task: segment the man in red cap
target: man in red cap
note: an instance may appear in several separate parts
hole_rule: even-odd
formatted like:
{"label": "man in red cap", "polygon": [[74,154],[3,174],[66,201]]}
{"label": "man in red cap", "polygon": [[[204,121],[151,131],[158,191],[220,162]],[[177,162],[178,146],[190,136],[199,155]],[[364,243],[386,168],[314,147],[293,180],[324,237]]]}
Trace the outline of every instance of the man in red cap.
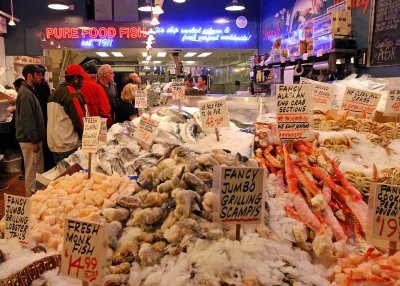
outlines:
{"label": "man in red cap", "polygon": [[84,82],[84,78],[89,76],[83,69],[82,67],[76,64],[72,64],[65,69],[65,83],[62,83],[49,98],[47,105],[48,118],[47,127],[47,139],[50,150],[53,152],[54,159],[56,164],[60,161],[76,151],[80,147],[83,131],[83,118],[85,115],[85,102],[80,90]]}

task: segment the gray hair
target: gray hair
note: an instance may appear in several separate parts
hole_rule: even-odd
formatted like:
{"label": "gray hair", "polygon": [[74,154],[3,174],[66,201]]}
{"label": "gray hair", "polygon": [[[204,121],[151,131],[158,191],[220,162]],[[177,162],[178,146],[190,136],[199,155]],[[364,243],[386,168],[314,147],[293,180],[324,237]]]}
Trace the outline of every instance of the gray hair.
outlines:
{"label": "gray hair", "polygon": [[98,70],[98,76],[101,77],[106,73],[108,69],[111,69],[112,71],[112,67],[108,64],[105,64],[101,66]]}

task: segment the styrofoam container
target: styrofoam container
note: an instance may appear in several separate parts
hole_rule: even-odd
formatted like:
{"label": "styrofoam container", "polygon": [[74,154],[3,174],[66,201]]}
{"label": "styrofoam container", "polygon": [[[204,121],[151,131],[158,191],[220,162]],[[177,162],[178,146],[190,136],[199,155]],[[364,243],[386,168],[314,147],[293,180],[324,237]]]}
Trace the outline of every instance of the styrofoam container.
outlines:
{"label": "styrofoam container", "polygon": [[18,157],[12,159],[8,159],[8,160],[5,159],[0,163],[2,166],[1,170],[2,169],[4,173],[16,173],[21,172],[21,170],[22,156],[19,155]]}

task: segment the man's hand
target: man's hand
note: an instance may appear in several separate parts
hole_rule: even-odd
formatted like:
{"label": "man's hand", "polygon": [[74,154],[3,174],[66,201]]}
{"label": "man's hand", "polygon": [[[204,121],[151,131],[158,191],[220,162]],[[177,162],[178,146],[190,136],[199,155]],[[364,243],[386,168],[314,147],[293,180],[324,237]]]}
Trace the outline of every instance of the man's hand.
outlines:
{"label": "man's hand", "polygon": [[36,153],[38,153],[40,149],[40,144],[38,143],[34,144],[32,144],[33,148],[33,152]]}

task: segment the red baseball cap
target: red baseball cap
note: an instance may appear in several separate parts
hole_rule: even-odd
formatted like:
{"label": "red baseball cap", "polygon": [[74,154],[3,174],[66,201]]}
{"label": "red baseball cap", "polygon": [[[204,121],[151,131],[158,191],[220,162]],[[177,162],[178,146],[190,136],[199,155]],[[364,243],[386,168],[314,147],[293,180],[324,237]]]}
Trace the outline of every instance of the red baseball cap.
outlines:
{"label": "red baseball cap", "polygon": [[65,71],[65,75],[68,76],[78,76],[78,75],[83,77],[86,78],[90,77],[89,74],[87,74],[81,66],[77,64],[73,64],[69,66],[68,66]]}

